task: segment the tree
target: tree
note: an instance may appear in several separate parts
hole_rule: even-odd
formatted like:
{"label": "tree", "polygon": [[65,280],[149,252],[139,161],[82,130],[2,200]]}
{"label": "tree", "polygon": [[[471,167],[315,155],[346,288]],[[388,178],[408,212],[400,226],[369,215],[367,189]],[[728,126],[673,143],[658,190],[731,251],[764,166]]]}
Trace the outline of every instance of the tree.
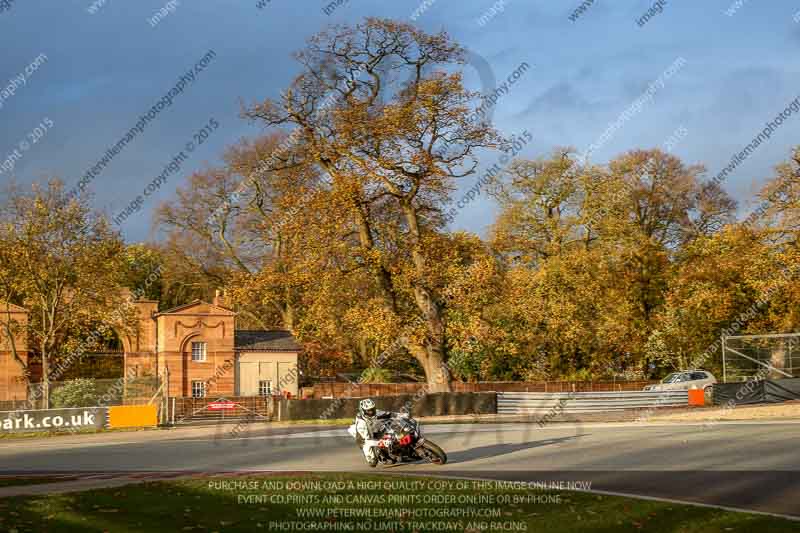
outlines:
{"label": "tree", "polygon": [[9,269],[4,273],[7,295],[31,312],[27,327],[28,339],[42,361],[42,394],[45,404],[49,406],[49,380],[59,378],[61,367],[50,368],[58,360],[62,366],[77,362],[66,352],[78,336],[85,339],[84,346],[92,346],[103,338],[104,332],[92,327],[97,323],[121,327],[130,326],[130,313],[123,306],[121,288],[124,248],[120,236],[112,231],[106,219],[90,210],[85,199],[69,199],[60,181],[54,180],[43,186],[34,185],[30,194],[12,188],[0,215],[0,238],[3,266]]}
{"label": "tree", "polygon": [[132,291],[133,296],[139,299],[146,299],[160,301],[164,300],[165,289],[163,279],[163,272],[165,268],[165,262],[162,251],[158,247],[139,243],[126,246],[123,255],[123,285]]}
{"label": "tree", "polygon": [[[432,263],[428,248],[429,237],[440,231],[444,223],[442,204],[447,201],[455,179],[471,174],[477,166],[476,150],[499,145],[500,139],[487,124],[469,121],[469,112],[476,96],[463,89],[460,73],[445,70],[463,61],[463,51],[444,33],[428,35],[407,24],[372,18],[354,27],[335,27],[312,38],[306,49],[296,55],[304,68],[279,101],[268,100],[250,107],[245,115],[270,127],[293,126],[295,143],[281,157],[273,157],[269,171],[301,164],[315,167],[329,176],[331,192],[341,209],[336,216],[348,220],[357,239],[352,250],[372,275],[383,312],[411,332],[403,337],[404,346],[420,363],[432,389],[449,390],[448,377],[442,370],[447,353],[443,302],[426,278]],[[401,256],[404,268],[399,269],[389,261]]]}
{"label": "tree", "polygon": [[536,373],[549,372],[564,375],[643,376],[648,355],[664,346],[665,331],[654,332],[672,315],[662,312],[678,265],[687,260],[691,244],[714,235],[732,218],[735,203],[714,184],[702,182],[702,166],[686,165],[677,158],[657,150],[634,150],[621,155],[605,166],[581,167],[573,161],[569,149],[562,149],[545,159],[515,161],[493,186],[501,211],[492,230],[492,244],[511,264],[505,287],[507,305],[500,307],[495,319],[514,347],[508,354],[528,354],[511,365],[519,369],[528,366]]}
{"label": "tree", "polygon": [[285,136],[278,133],[260,137],[254,141],[244,140],[226,150],[224,166],[192,174],[186,188],[179,188],[177,200],[160,206],[156,220],[167,227],[169,255],[195,272],[193,276],[186,272],[182,277],[202,285],[228,286],[229,303],[237,305],[243,319],[257,323],[258,327],[279,326],[295,331],[300,293],[309,275],[305,258],[299,247],[310,216],[310,204],[320,184],[318,173],[312,168],[300,166],[265,172],[263,162],[285,140]]}
{"label": "tree", "polygon": [[[655,320],[656,325],[648,342],[648,357],[659,369],[684,369],[718,339],[722,331],[738,317],[748,315],[738,333],[743,333],[762,319],[766,309],[754,307],[751,316],[747,312],[759,299],[759,279],[770,279],[775,265],[775,257],[761,241],[758,235],[739,226],[732,225],[711,236],[698,238],[685,247],[670,279],[664,305]],[[720,361],[706,361],[707,365],[716,364]]]}
{"label": "tree", "polygon": [[791,160],[780,163],[775,169],[776,175],[768,181],[758,195],[763,204],[763,209],[756,209],[754,215],[763,214],[763,217],[754,219],[767,238],[773,243],[779,246],[787,245],[796,248],[800,247],[800,145],[794,149]]}
{"label": "tree", "polygon": [[504,175],[500,175],[494,185],[492,193],[499,203],[501,211],[492,228],[492,241],[495,249],[511,255],[514,260],[525,264],[534,265],[547,258],[560,255],[576,243],[581,241],[580,210],[583,193],[581,181],[582,170],[571,158],[571,149],[555,151],[550,159],[528,160],[517,160],[511,163]]}

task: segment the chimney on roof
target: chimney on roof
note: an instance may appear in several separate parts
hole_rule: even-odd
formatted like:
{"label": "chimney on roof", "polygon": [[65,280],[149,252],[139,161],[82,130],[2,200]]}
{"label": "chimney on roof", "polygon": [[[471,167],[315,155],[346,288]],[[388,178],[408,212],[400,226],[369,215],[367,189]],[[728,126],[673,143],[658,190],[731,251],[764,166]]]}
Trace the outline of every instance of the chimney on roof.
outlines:
{"label": "chimney on roof", "polygon": [[213,305],[221,307],[224,307],[224,291],[219,290],[221,289],[216,289],[215,291],[215,295],[213,301]]}

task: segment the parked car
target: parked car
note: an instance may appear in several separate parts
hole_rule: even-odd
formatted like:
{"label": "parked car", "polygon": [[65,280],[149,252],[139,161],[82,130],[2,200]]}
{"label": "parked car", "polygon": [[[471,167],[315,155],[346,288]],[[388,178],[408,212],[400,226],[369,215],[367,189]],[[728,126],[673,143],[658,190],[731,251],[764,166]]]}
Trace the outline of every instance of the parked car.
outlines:
{"label": "parked car", "polygon": [[693,390],[694,389],[701,389],[708,392],[717,382],[716,378],[708,371],[698,370],[686,370],[684,371],[674,372],[665,377],[659,384],[647,385],[643,391]]}

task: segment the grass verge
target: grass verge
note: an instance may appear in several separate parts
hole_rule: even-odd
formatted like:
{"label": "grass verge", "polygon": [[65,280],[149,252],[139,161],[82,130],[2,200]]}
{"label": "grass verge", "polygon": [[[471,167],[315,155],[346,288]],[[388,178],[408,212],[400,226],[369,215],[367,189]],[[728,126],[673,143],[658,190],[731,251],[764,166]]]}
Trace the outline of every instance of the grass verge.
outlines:
{"label": "grass verge", "polygon": [[0,500],[0,529],[14,531],[112,531],[116,532],[209,531],[535,531],[561,532],[581,531],[720,532],[739,531],[779,532],[798,531],[798,523],[774,517],[732,512],[709,508],[578,492],[514,486],[498,486],[493,483],[425,478],[331,473],[242,477],[212,477],[179,481],[138,484],[119,488],[37,497],[17,497]]}
{"label": "grass verge", "polygon": [[63,430],[28,432],[0,433],[0,441],[5,440],[64,437],[79,435],[84,435],[110,433],[149,431],[159,429],[155,427],[145,427],[141,428],[113,428],[95,429],[97,428],[74,430],[76,431]]}

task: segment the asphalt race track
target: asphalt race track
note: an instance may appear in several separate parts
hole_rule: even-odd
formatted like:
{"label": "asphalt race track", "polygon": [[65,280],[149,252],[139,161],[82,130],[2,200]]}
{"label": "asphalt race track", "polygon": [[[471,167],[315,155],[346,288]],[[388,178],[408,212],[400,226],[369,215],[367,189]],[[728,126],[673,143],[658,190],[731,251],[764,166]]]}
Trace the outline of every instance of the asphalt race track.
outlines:
{"label": "asphalt race track", "polygon": [[[591,481],[593,490],[672,499],[796,516],[800,517],[800,423],[748,423],[719,423],[706,428],[701,424],[618,424],[554,425],[540,428],[535,424],[453,424],[424,426],[427,436],[448,451],[449,463],[441,467],[425,464],[405,464],[377,469],[381,472],[395,474],[432,474],[462,477],[530,481]],[[254,425],[232,435],[232,424],[212,428],[184,428],[175,430],[69,436],[35,440],[15,439],[0,441],[0,474],[71,472],[98,473],[161,472],[202,473],[256,471],[370,471],[345,429],[315,428],[272,429]]]}

